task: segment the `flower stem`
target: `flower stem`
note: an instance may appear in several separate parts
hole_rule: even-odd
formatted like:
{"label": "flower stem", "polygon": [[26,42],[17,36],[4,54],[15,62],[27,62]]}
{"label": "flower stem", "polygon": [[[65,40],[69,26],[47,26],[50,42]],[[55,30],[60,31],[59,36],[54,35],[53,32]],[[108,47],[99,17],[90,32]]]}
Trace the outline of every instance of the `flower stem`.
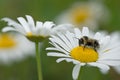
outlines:
{"label": "flower stem", "polygon": [[42,73],[41,64],[41,60],[39,50],[39,43],[37,42],[35,43],[36,53],[36,58],[37,66],[38,76],[38,80],[42,80]]}

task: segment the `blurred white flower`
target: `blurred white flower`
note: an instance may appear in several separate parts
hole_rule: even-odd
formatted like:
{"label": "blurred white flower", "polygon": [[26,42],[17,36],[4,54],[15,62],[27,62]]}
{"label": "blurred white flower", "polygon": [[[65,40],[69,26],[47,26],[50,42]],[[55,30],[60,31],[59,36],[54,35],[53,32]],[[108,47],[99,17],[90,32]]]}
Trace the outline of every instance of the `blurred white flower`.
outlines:
{"label": "blurred white flower", "polygon": [[26,39],[24,36],[16,34],[10,34],[6,33],[2,34],[4,33],[0,34],[0,63],[7,64],[9,64],[14,61],[18,61],[22,60],[26,57],[32,55],[34,55],[33,51],[34,53],[34,44]]}
{"label": "blurred white flower", "polygon": [[56,26],[53,22],[47,21],[43,23],[44,22],[36,21],[36,25],[32,17],[28,15],[26,15],[27,22],[23,17],[19,17],[16,19],[20,22],[18,23],[15,21],[9,18],[3,18],[2,20],[6,21],[7,23],[8,21],[8,26],[2,29],[4,30],[1,31],[5,32],[10,31],[16,31],[24,35],[29,39],[33,41],[40,41],[49,36],[52,34],[55,34],[57,31],[57,33],[59,32],[63,32],[70,29],[71,27],[72,26],[67,26],[69,24],[63,24],[66,25],[66,27],[61,25]]}
{"label": "blurred white flower", "polygon": [[74,65],[75,63],[75,67],[73,69],[72,75],[74,80],[77,80],[81,66],[87,65],[96,67],[100,68],[101,71],[105,73],[110,69],[110,66],[116,66],[120,65],[120,51],[119,53],[120,47],[120,43],[116,42],[113,41],[115,41],[113,38],[112,42],[110,36],[103,36],[106,34],[102,34],[98,32],[93,35],[94,34],[88,33],[90,32],[88,28],[87,27],[83,27],[82,31],[81,31],[77,28],[74,29],[74,33],[69,32],[69,31],[65,34],[59,34],[56,36],[53,35],[50,39],[49,37],[50,42],[53,46],[54,47],[50,47],[46,48],[46,50],[50,50],[53,52],[48,52],[47,54],[48,56],[61,57],[57,59],[56,62],[58,62],[58,63],[64,60],[68,62],[73,62]]}
{"label": "blurred white flower", "polygon": [[93,1],[90,1],[86,2],[76,2],[75,5],[74,3],[72,7],[65,11],[54,20],[59,24],[64,23],[71,23],[77,26],[78,27],[88,26],[92,29],[97,29],[97,26],[98,28],[100,22],[102,21],[102,24],[108,21],[109,15],[109,13],[105,6],[101,3]]}

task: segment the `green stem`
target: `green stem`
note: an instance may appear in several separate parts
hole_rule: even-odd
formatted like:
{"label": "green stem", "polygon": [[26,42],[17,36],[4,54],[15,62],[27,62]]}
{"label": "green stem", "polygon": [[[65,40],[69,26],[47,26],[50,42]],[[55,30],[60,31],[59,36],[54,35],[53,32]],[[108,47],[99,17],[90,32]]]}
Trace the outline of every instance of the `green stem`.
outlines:
{"label": "green stem", "polygon": [[36,53],[36,58],[37,66],[38,76],[38,80],[42,80],[42,73],[41,64],[41,60],[39,50],[39,43],[37,42],[35,43]]}

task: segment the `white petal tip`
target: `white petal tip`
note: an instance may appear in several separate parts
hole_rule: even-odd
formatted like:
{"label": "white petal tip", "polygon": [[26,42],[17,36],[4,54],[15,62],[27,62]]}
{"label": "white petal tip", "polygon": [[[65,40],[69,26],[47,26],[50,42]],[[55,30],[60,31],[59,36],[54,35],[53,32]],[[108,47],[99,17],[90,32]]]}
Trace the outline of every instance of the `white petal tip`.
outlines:
{"label": "white petal tip", "polygon": [[5,21],[6,21],[7,18],[3,18],[0,20]]}
{"label": "white petal tip", "polygon": [[83,29],[88,29],[88,27],[87,26],[83,26]]}
{"label": "white petal tip", "polygon": [[2,31],[2,32],[6,32],[11,31],[7,28],[3,28]]}
{"label": "white petal tip", "polygon": [[47,56],[51,56],[51,54],[47,53]]}
{"label": "white petal tip", "polygon": [[29,15],[24,15],[27,17],[32,17]]}
{"label": "white petal tip", "polygon": [[58,63],[62,62],[60,60],[56,60],[57,64]]}

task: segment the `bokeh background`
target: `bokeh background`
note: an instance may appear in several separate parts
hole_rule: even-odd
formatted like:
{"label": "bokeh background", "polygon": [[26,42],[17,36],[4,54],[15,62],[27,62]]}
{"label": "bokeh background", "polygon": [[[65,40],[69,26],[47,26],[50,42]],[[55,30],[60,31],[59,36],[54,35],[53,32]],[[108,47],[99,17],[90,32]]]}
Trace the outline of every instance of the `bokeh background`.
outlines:
{"label": "bokeh background", "polygon": [[[20,16],[25,17],[26,14],[30,15],[36,20],[45,21],[47,20],[56,22],[54,20],[56,16],[66,9],[68,9],[74,2],[79,1],[89,1],[87,0],[47,0],[0,0],[0,18],[7,17],[11,18],[15,20],[16,20],[16,18]],[[25,59],[21,61],[17,62],[16,61],[14,62],[10,65],[6,65],[0,64],[0,80],[38,80],[37,77],[37,71],[36,64],[36,60],[34,56],[30,57],[28,57]],[[58,64],[54,61],[58,58],[48,57],[46,55],[47,51],[45,51],[45,48],[50,45],[49,44],[47,38],[43,43],[42,50],[41,49],[42,66],[43,76],[44,80],[72,80],[72,76],[71,75],[74,64],[65,62],[64,61]],[[110,13],[110,15],[109,22],[105,25],[100,26],[99,30],[107,30],[108,32],[119,31],[120,29],[120,0],[101,0],[108,9]],[[89,67],[85,66],[84,68],[83,66],[80,75],[80,80],[120,80],[120,74],[116,73],[112,68],[107,75],[106,73],[105,75],[100,72],[98,68]],[[2,29],[6,24],[5,22],[1,21],[0,22],[0,29]],[[92,0],[95,1],[97,0]]]}

